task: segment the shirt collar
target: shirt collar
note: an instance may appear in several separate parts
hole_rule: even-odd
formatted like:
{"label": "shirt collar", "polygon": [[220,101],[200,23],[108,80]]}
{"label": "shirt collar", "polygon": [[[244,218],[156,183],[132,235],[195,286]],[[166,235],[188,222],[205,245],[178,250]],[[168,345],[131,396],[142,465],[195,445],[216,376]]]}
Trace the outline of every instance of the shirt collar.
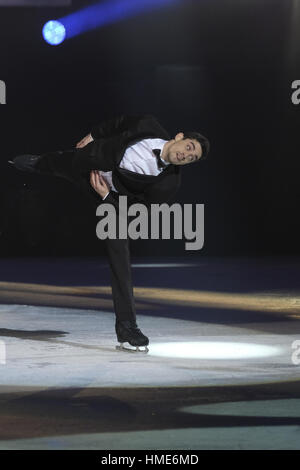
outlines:
{"label": "shirt collar", "polygon": [[[160,149],[161,153],[164,147],[164,146],[168,141],[163,139],[157,138],[155,139],[150,139],[150,145],[151,149]],[[161,161],[167,166],[171,164],[160,157]]]}

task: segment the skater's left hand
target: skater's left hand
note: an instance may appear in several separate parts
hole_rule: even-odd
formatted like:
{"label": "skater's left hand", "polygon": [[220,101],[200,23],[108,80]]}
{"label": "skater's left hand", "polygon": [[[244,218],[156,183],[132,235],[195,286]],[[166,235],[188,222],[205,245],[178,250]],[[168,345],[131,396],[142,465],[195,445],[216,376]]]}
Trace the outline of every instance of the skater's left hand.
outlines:
{"label": "skater's left hand", "polygon": [[88,135],[84,137],[81,141],[76,144],[76,148],[82,148],[84,147],[94,140],[91,134],[88,134]]}
{"label": "skater's left hand", "polygon": [[93,170],[90,174],[90,181],[91,185],[96,192],[103,198],[110,192],[110,187],[105,178],[101,175],[99,173],[97,170]]}

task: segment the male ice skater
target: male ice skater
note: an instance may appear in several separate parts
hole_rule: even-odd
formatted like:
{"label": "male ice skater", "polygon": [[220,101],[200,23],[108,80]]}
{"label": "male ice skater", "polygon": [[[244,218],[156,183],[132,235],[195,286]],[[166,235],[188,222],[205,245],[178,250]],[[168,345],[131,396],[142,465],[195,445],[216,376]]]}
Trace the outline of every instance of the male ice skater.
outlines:
{"label": "male ice skater", "polygon": [[[104,122],[92,129],[90,134],[83,138],[72,150],[49,153],[41,155],[22,155],[15,158],[12,162],[17,169],[42,174],[50,174],[66,178],[83,191],[89,198],[96,208],[102,201],[113,204],[118,211],[118,197],[126,194],[129,206],[135,202],[141,202],[148,205],[152,203],[158,204],[168,202],[173,198],[180,186],[181,174],[181,166],[205,159],[209,151],[209,142],[204,136],[196,132],[180,132],[172,140],[167,132],[153,116],[149,115],[121,116]],[[137,326],[132,283],[129,247],[129,239],[107,239],[105,240],[109,260],[114,308],[116,316],[115,328],[117,337],[123,349],[123,343],[128,343],[139,351],[147,352],[149,340]],[[142,345],[146,349],[139,349]]]}

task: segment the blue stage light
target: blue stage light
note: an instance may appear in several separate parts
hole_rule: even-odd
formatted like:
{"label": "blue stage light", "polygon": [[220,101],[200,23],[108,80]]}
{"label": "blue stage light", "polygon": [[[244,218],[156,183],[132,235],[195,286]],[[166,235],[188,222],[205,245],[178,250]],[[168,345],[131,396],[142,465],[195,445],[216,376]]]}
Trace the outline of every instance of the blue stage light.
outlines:
{"label": "blue stage light", "polygon": [[57,45],[61,44],[64,40],[66,36],[66,31],[65,27],[61,22],[53,20],[51,20],[46,23],[43,28],[43,36],[46,42],[47,42],[51,45]]}
{"label": "blue stage light", "polygon": [[60,19],[66,27],[68,38],[76,36],[86,32],[87,31],[121,21],[139,14],[148,12],[159,8],[163,8],[169,6],[173,6],[183,1],[184,0],[105,0],[98,3],[94,4],[72,13],[65,16]]}

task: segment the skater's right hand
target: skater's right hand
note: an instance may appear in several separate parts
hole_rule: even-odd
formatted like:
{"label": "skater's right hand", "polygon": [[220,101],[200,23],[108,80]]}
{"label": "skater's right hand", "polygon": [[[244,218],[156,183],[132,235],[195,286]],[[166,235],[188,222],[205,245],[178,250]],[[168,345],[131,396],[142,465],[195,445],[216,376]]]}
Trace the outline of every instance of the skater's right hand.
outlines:
{"label": "skater's right hand", "polygon": [[94,140],[91,134],[88,134],[88,135],[84,137],[81,141],[76,144],[76,148],[82,148],[84,147]]}
{"label": "skater's right hand", "polygon": [[99,173],[97,170],[94,170],[90,172],[90,183],[93,188],[102,198],[103,199],[110,191],[110,187],[108,183],[105,178],[101,175]]}

